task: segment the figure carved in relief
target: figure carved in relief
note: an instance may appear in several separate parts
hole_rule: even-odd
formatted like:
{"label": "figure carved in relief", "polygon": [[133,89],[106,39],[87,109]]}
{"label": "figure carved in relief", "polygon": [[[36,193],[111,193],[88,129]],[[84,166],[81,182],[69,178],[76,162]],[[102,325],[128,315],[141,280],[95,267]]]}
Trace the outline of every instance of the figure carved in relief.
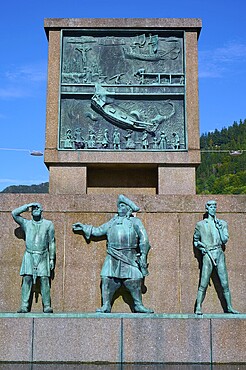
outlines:
{"label": "figure carved in relief", "polygon": [[85,146],[85,141],[81,134],[81,128],[76,128],[75,131],[74,136],[74,140],[75,148],[78,149],[83,149]]}
{"label": "figure carved in relief", "polygon": [[118,129],[115,129],[113,135],[113,147],[116,151],[116,149],[121,149],[120,136],[120,131],[119,133]]}
{"label": "figure carved in relief", "polygon": [[89,50],[91,50],[91,48],[89,47],[76,47],[75,50],[79,51],[81,53],[81,57],[82,63],[81,70],[82,72],[82,68],[86,66],[87,64],[87,55],[86,55]]}
{"label": "figure carved in relief", "polygon": [[73,147],[72,142],[72,133],[71,129],[67,129],[66,134],[66,138],[64,142],[64,149],[71,149]]}
{"label": "figure carved in relief", "polygon": [[133,133],[133,131],[129,129],[128,128],[126,135],[125,134],[126,142],[126,149],[135,149],[135,143],[132,137]]}
{"label": "figure carved in relief", "polygon": [[103,139],[102,140],[102,144],[103,148],[106,148],[104,149],[108,148],[110,140],[109,139],[108,129],[106,128],[104,131]]}
{"label": "figure carved in relief", "polygon": [[158,149],[158,140],[156,136],[154,136],[153,141],[153,149]]}
{"label": "figure carved in relief", "polygon": [[87,143],[87,147],[90,149],[92,149],[96,148],[96,137],[94,132],[92,131],[94,130],[89,130],[89,135]]}
{"label": "figure carved in relief", "polygon": [[148,149],[149,146],[148,135],[147,131],[144,131],[142,137],[142,148],[144,149]]}
{"label": "figure carved in relief", "polygon": [[159,144],[159,148],[163,150],[163,149],[167,149],[167,137],[164,131],[162,131],[160,135]]}
{"label": "figure carved in relief", "polygon": [[180,139],[178,133],[175,132],[171,135],[173,135],[172,138],[172,145],[173,149],[179,149],[180,147]]}

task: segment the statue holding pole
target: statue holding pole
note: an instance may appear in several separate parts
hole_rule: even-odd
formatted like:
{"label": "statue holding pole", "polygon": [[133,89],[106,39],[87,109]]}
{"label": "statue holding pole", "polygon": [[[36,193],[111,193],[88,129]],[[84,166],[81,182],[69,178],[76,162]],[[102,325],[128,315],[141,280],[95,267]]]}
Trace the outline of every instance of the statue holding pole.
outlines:
{"label": "statue holding pole", "polygon": [[202,305],[213,269],[216,269],[221,285],[227,308],[227,313],[237,314],[238,312],[232,307],[231,298],[229,287],[228,275],[226,266],[225,255],[223,249],[229,238],[227,223],[223,220],[220,220],[216,217],[217,201],[211,200],[206,203],[206,218],[196,224],[194,235],[194,247],[199,249],[203,255],[200,282],[197,295],[195,313],[202,316]]}

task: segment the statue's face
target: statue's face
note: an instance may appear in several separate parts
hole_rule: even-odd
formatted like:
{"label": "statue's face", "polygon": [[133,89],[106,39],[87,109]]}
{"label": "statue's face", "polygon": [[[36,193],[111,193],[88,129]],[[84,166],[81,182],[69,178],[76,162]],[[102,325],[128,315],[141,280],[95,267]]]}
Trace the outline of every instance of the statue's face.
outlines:
{"label": "statue's face", "polygon": [[36,206],[32,208],[32,216],[35,217],[41,217],[42,213],[42,208],[40,206]]}
{"label": "statue's face", "polygon": [[126,216],[127,212],[128,212],[129,208],[126,204],[122,203],[119,203],[118,206],[118,215],[122,217],[125,216]]}
{"label": "statue's face", "polygon": [[217,204],[215,203],[209,203],[211,204],[207,204],[206,208],[209,215],[211,216],[215,216],[217,207]]}

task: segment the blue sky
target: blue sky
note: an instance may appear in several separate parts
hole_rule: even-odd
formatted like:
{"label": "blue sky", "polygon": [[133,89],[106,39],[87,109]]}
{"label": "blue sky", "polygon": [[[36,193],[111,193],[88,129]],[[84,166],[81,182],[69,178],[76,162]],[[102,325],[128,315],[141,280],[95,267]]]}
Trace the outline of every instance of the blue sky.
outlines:
{"label": "blue sky", "polygon": [[7,186],[17,184],[37,184],[48,180],[49,174],[42,157],[34,157],[29,154],[29,150],[44,150],[45,140],[46,90],[48,44],[43,28],[44,18],[99,18],[143,17],[160,18],[201,18],[203,25],[199,40],[199,92],[200,114],[200,129],[201,133],[229,126],[235,121],[246,118],[246,104],[245,100],[246,80],[246,28],[245,24],[246,4],[245,0],[177,0],[173,1],[159,0],[125,0],[121,2],[110,0],[103,1],[99,0],[88,1],[80,0],[44,0],[40,1],[30,0],[2,0],[0,7],[0,30],[1,50],[0,73],[0,123],[1,127],[0,148],[26,149],[26,151],[0,150],[1,171],[0,178],[0,192]]}

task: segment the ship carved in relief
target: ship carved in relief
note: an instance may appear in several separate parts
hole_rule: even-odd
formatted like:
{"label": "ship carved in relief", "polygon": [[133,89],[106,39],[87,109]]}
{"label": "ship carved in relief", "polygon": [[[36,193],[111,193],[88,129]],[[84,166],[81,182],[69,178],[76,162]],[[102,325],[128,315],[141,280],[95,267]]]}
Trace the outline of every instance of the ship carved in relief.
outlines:
{"label": "ship carved in relief", "polygon": [[147,121],[141,119],[139,112],[136,110],[129,112],[124,108],[115,103],[113,99],[109,95],[109,93],[112,97],[112,93],[110,93],[103,87],[99,84],[96,84],[95,89],[95,93],[91,99],[91,107],[95,110],[100,114],[107,120],[120,128],[138,130],[142,131],[145,130],[148,132],[155,132],[160,124],[164,121],[172,117],[175,113],[175,109],[174,104],[170,101],[165,102],[167,114],[163,115],[158,113],[156,116]]}
{"label": "ship carved in relief", "polygon": [[136,37],[133,42],[128,49],[123,48],[124,54],[126,59],[135,59],[154,62],[155,61],[170,59],[177,59],[180,53],[181,49],[180,40],[175,37],[170,37],[164,40],[162,40],[161,44],[162,48],[160,50],[160,45],[159,36],[150,34],[147,38],[145,34]]}

